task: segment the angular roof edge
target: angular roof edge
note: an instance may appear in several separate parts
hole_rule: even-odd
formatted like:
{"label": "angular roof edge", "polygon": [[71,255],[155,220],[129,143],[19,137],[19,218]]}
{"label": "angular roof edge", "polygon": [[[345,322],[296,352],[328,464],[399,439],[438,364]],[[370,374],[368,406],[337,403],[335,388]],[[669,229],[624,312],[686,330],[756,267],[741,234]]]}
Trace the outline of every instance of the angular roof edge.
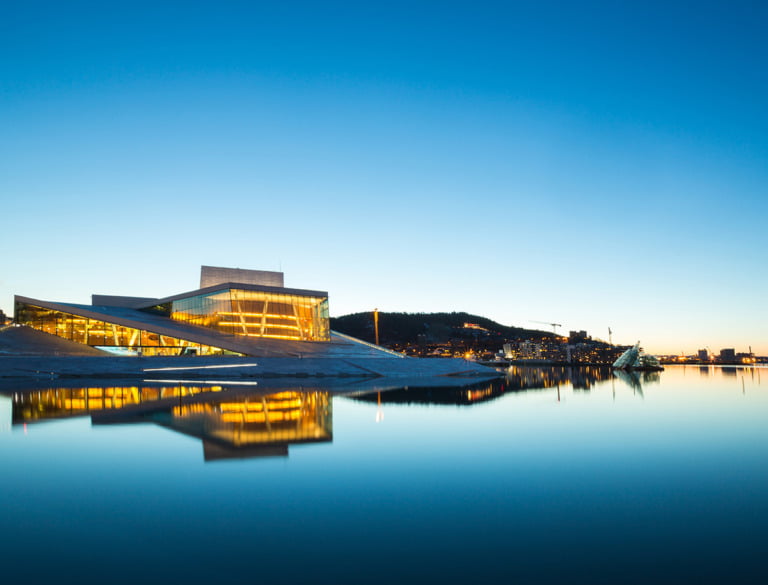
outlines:
{"label": "angular roof edge", "polygon": [[95,306],[103,306],[126,307],[132,308],[139,304],[149,303],[157,300],[156,298],[112,295],[92,294],[91,297],[91,304]]}
{"label": "angular roof edge", "polygon": [[[83,317],[112,323],[189,341],[249,355],[267,355],[277,357],[291,357],[297,353],[295,349],[277,340],[266,339],[268,343],[222,334],[214,330],[177,321],[143,312],[127,307],[104,307],[55,302],[15,295],[14,301],[33,305],[52,310],[74,314]],[[299,342],[294,343],[316,345],[324,342]]]}
{"label": "angular roof edge", "polygon": [[218,291],[230,289],[235,289],[246,290],[303,296],[328,297],[328,293],[324,291],[316,291],[312,290],[277,287],[262,285],[257,285],[242,283],[230,282],[228,283],[223,283],[162,298],[156,299],[152,302],[148,303],[138,303],[130,307],[136,309],[147,308],[164,303]]}

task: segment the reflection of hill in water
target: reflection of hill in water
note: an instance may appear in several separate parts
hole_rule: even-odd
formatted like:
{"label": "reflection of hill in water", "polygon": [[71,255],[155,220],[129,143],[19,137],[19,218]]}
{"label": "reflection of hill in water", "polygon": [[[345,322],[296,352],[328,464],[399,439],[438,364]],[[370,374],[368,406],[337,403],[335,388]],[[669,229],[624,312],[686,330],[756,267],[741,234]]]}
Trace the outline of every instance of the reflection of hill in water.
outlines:
{"label": "reflection of hill in water", "polygon": [[[287,456],[289,445],[301,443],[332,442],[332,401],[334,393],[348,395],[355,400],[384,403],[466,405],[491,401],[505,394],[553,389],[568,385],[577,390],[589,390],[597,384],[613,379],[611,369],[597,367],[573,368],[562,366],[512,366],[504,377],[467,385],[463,379],[445,378],[443,386],[420,387],[408,386],[399,388],[373,380],[358,382],[335,383],[329,387],[295,385],[289,386],[260,382],[188,383],[149,381],[136,385],[123,381],[92,380],[76,388],[53,386],[3,392],[12,399],[12,425],[30,424],[60,419],[90,416],[94,425],[150,423],[199,439],[203,443],[205,460],[252,457]],[[641,388],[641,378],[636,377],[623,381],[636,390]],[[645,375],[642,382],[653,381]]]}
{"label": "reflection of hill in water", "polygon": [[506,377],[462,387],[438,387],[428,388],[410,387],[354,396],[355,400],[397,404],[440,404],[467,405],[494,400],[504,394],[555,388],[561,385],[570,385],[576,390],[590,390],[595,384],[612,380],[612,370],[608,367],[587,367],[575,368],[563,366],[513,366],[508,369]]}
{"label": "reflection of hill in water", "polygon": [[612,371],[610,367],[602,366],[573,367],[563,366],[535,367],[525,366],[511,366],[507,374],[506,379],[511,386],[520,386],[516,389],[525,390],[539,388],[549,388],[561,385],[570,385],[576,390],[590,390],[596,383],[608,381],[612,378]]}

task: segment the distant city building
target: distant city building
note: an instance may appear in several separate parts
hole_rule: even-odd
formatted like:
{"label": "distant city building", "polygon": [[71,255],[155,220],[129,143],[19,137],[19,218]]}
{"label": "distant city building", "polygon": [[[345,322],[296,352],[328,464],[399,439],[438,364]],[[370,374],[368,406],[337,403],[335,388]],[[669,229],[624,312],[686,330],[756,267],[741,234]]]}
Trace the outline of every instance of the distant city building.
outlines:
{"label": "distant city building", "polygon": [[587,341],[588,337],[587,331],[583,330],[577,331],[569,331],[569,341],[573,343],[580,341]]}
{"label": "distant city building", "polygon": [[703,361],[709,361],[709,353],[707,349],[699,349],[697,353],[698,360]]}
{"label": "distant city building", "polygon": [[519,344],[519,359],[542,359],[542,345],[538,343],[534,343],[529,341],[525,341]]}
{"label": "distant city building", "polygon": [[725,348],[720,350],[719,358],[721,362],[734,362],[736,359],[736,353],[734,348]]}

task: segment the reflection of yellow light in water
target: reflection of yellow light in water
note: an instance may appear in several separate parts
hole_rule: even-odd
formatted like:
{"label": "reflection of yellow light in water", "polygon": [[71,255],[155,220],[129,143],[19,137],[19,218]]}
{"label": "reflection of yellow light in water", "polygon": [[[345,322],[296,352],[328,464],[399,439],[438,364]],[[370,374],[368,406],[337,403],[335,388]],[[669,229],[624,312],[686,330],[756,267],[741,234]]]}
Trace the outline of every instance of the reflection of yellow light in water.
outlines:
{"label": "reflection of yellow light in water", "polygon": [[212,380],[188,380],[166,379],[145,379],[144,382],[168,383],[177,384],[212,384],[216,385],[205,390],[210,391],[221,391],[221,386],[217,385],[240,385],[255,386],[259,383],[255,381]]}
{"label": "reflection of yellow light in water", "polygon": [[384,420],[384,414],[381,401],[381,393],[377,391],[377,410],[375,418],[375,422],[378,423]]}

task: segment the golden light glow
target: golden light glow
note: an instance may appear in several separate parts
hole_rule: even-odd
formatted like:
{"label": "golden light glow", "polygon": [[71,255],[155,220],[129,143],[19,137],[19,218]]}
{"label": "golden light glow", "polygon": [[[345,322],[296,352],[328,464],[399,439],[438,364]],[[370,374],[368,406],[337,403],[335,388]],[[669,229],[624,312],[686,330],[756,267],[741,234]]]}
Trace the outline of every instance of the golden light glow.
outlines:
{"label": "golden light glow", "polygon": [[[249,327],[260,328],[265,327],[261,323],[245,322],[238,322],[220,321],[219,324],[221,325],[241,327]],[[271,329],[276,328],[280,328],[300,330],[300,327],[296,325],[278,324],[272,323],[266,326],[266,328]]]}
{"label": "golden light glow", "polygon": [[[230,289],[180,299],[170,303],[170,318],[193,325],[211,328],[227,334],[304,341],[330,341],[328,302],[326,297],[312,297],[296,294]],[[28,304],[19,304],[17,310],[19,323],[79,343],[107,349],[120,348],[121,353],[147,355],[220,355],[228,352],[221,348],[140,329]]]}
{"label": "golden light glow", "polygon": [[[24,304],[19,307],[19,322],[41,331],[79,343],[93,346],[104,349],[119,348],[128,353],[139,353],[146,356],[159,355],[179,355],[183,352],[191,352],[197,355],[220,355],[226,352],[221,348],[169,336],[97,320],[85,318],[69,313],[52,310],[33,305]],[[241,355],[233,351],[229,354]]]}
{"label": "golden light glow", "polygon": [[203,294],[174,301],[171,310],[171,318],[192,324],[220,330],[225,333],[250,337],[261,337],[292,340],[315,341],[329,341],[329,323],[327,298],[246,290],[233,288],[225,292],[220,291],[214,294]]}

